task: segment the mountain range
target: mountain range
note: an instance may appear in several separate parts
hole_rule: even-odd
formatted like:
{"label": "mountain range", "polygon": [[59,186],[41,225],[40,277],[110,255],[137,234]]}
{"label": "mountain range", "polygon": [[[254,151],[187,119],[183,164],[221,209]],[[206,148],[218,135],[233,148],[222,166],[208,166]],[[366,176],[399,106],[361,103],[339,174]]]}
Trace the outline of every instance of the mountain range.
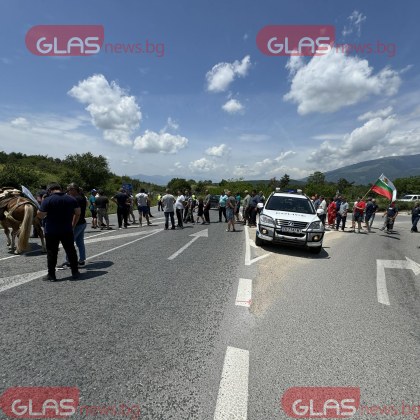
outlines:
{"label": "mountain range", "polygon": [[326,180],[330,182],[335,182],[344,177],[348,182],[353,182],[357,185],[367,185],[370,183],[374,183],[382,173],[392,180],[398,178],[402,178],[420,175],[420,154],[414,154],[416,155],[398,156],[393,156],[361,162],[326,172],[325,173]]}
{"label": "mountain range", "polygon": [[[367,185],[375,182],[382,173],[392,180],[399,178],[403,178],[411,176],[420,176],[420,153],[415,155],[397,156],[391,156],[362,162],[325,172],[325,179],[330,182],[336,182],[341,178],[345,178],[348,182],[353,182],[357,185]],[[155,175],[149,175],[139,174],[131,176],[142,181],[159,185],[166,185],[175,176]],[[305,182],[306,178],[293,183]],[[260,183],[269,182],[260,180]],[[220,180],[214,180],[214,182],[220,182]],[[280,174],[279,179],[284,174]],[[258,181],[251,181],[256,183]]]}

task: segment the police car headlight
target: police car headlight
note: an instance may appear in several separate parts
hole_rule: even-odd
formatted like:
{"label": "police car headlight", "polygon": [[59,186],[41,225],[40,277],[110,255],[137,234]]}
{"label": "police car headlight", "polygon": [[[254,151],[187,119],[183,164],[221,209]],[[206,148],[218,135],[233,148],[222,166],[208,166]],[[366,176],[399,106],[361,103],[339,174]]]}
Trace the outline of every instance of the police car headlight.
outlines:
{"label": "police car headlight", "polygon": [[316,221],[312,222],[308,228],[308,230],[322,230],[323,226],[322,222],[320,221]]}
{"label": "police car headlight", "polygon": [[267,225],[274,226],[274,221],[271,217],[264,215],[260,215],[260,216],[259,220],[261,224]]}

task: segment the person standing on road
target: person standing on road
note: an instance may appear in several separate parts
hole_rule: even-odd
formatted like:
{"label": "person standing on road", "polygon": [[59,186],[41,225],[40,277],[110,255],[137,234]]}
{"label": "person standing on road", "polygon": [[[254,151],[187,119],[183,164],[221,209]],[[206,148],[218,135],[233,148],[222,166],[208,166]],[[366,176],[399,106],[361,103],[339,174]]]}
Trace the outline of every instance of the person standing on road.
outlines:
{"label": "person standing on road", "polygon": [[174,196],[171,194],[169,189],[166,189],[166,194],[162,197],[161,198],[161,206],[162,206],[165,218],[165,230],[168,230],[169,226],[169,217],[171,221],[171,229],[175,231],[174,209],[174,205],[176,201]]}
{"label": "person standing on road", "polygon": [[243,201],[242,214],[243,224],[246,225],[248,220],[248,225],[249,223],[249,205],[251,197],[247,190],[244,191],[245,197]]}
{"label": "person standing on road", "polygon": [[392,202],[389,206],[387,210],[385,212],[382,217],[384,218],[385,216],[384,224],[382,228],[380,228],[380,230],[384,231],[386,227],[387,233],[391,233],[392,232],[395,220],[398,214],[398,208],[396,207],[394,202]]}
{"label": "person standing on road", "polygon": [[178,194],[175,205],[176,209],[177,221],[178,222],[177,227],[183,229],[183,215],[185,202],[185,198],[184,195],[182,195],[181,191],[178,191]]}
{"label": "person standing on road", "polygon": [[226,194],[226,192],[222,192],[219,199],[219,223],[222,222],[222,214],[225,219],[225,222],[227,222],[226,211],[226,203],[228,199],[228,197]]}
{"label": "person standing on road", "polygon": [[128,228],[128,222],[129,202],[129,198],[127,194],[126,193],[124,188],[121,188],[118,193],[114,195],[111,199],[111,200],[117,204],[117,213],[118,225],[119,229],[122,229],[122,226],[124,222],[124,228]]}
{"label": "person standing on road", "polygon": [[129,210],[128,219],[130,223],[135,224],[136,224],[136,221],[134,213],[134,198],[131,192],[127,192],[127,194],[129,198]]}
{"label": "person standing on road", "polygon": [[[67,186],[67,194],[75,198],[80,208],[80,216],[74,228],[73,233],[74,237],[74,241],[79,251],[79,259],[78,263],[79,267],[85,265],[86,255],[84,237],[86,226],[86,221],[85,216],[87,204],[85,197],[80,195],[80,188],[74,183],[72,183]],[[67,254],[66,252],[65,260],[60,268],[64,269],[70,266]]]}
{"label": "person standing on road", "polygon": [[226,216],[228,223],[227,227],[226,232],[230,232],[230,226],[232,227],[232,231],[235,232],[235,219],[236,201],[235,196],[232,195],[231,191],[227,191],[228,198],[226,202]]}
{"label": "person standing on road", "polygon": [[211,195],[210,195],[208,190],[205,190],[205,194],[206,194],[204,201],[204,207],[203,211],[205,222],[206,224],[210,224],[210,208],[211,204],[210,199],[211,201]]}
{"label": "person standing on road", "polygon": [[371,232],[370,220],[374,212],[375,206],[372,197],[368,197],[367,202],[366,200],[365,219],[365,228],[369,231],[367,232]]}
{"label": "person standing on road", "polygon": [[373,197],[372,202],[373,204],[371,209],[370,210],[372,213],[369,219],[368,224],[370,230],[371,228],[376,215],[376,213],[378,209],[378,204],[377,206],[376,201]]}
{"label": "person standing on road", "polygon": [[241,203],[241,197],[240,192],[237,192],[235,196],[235,200],[236,204],[235,214],[236,222],[240,223],[240,217],[239,215]]}
{"label": "person standing on road", "polygon": [[336,226],[336,230],[338,231],[340,227],[340,223],[341,225],[341,230],[344,231],[349,207],[348,203],[345,197],[341,197],[340,200],[340,207],[338,213],[337,211]]}
{"label": "person standing on road", "polygon": [[414,207],[412,210],[412,223],[411,232],[418,232],[417,225],[420,218],[420,203],[418,202],[416,202]]}
{"label": "person standing on road", "polygon": [[325,200],[323,195],[321,195],[319,199],[319,204],[317,209],[319,210],[318,215],[319,218],[324,226],[325,226],[326,215],[327,209],[327,205],[326,200]]}
{"label": "person standing on road", "polygon": [[[353,211],[354,215],[354,219],[358,226],[357,232],[361,234],[362,224],[363,218],[366,207],[366,205],[365,201],[360,198],[359,198],[357,203]],[[356,234],[356,228],[355,226],[354,231]]]}
{"label": "person standing on road", "polygon": [[145,188],[141,188],[140,192],[136,195],[139,217],[139,223],[142,227],[143,215],[146,219],[147,223],[147,225],[151,225],[151,223],[149,219],[149,211],[150,207],[148,206],[149,200],[148,196],[145,192]]}
{"label": "person standing on road", "polygon": [[45,234],[47,253],[47,258],[48,274],[44,280],[57,281],[55,271],[57,263],[58,252],[60,241],[68,257],[73,279],[77,279],[79,276],[77,255],[74,243],[74,229],[79,219],[81,212],[79,205],[75,198],[62,192],[61,186],[57,183],[51,183],[48,188],[49,196],[42,201],[41,206],[37,213],[37,217],[41,219],[45,219]]}
{"label": "person standing on road", "polygon": [[92,189],[91,192],[91,194],[88,200],[89,202],[89,209],[91,213],[92,218],[91,227],[95,229],[97,228],[97,213],[96,206],[95,201],[96,203],[96,197],[95,197],[97,192],[96,189]]}
{"label": "person standing on road", "polygon": [[331,201],[329,205],[328,206],[327,212],[328,216],[328,227],[334,229],[335,221],[337,212],[336,208],[336,204],[333,197],[332,199],[331,197]]}
{"label": "person standing on road", "polygon": [[104,195],[103,190],[98,190],[98,197],[96,197],[96,206],[99,224],[102,227],[99,229],[103,230],[104,220],[106,223],[106,227],[107,231],[112,229],[109,224],[109,220],[108,211],[109,201],[108,197]]}

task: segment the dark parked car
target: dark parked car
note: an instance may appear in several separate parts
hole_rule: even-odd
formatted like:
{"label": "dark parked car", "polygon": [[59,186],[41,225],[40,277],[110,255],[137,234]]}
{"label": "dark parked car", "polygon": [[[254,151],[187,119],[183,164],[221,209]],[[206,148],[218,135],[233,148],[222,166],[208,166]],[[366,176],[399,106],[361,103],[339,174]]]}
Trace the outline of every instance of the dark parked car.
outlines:
{"label": "dark parked car", "polygon": [[211,195],[210,198],[210,209],[217,209],[219,205],[219,203],[220,195]]}

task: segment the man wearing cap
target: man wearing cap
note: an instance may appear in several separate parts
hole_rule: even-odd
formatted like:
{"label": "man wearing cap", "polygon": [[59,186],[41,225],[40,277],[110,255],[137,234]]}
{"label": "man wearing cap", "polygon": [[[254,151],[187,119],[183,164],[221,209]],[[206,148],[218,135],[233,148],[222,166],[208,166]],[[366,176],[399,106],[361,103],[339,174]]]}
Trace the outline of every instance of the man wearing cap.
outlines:
{"label": "man wearing cap", "polygon": [[45,234],[47,253],[48,274],[44,280],[57,281],[55,271],[57,260],[58,252],[60,241],[65,251],[68,256],[73,279],[77,279],[79,275],[76,249],[74,245],[74,229],[79,219],[81,212],[79,205],[75,198],[62,192],[61,186],[57,183],[53,183],[48,186],[49,196],[42,201],[40,208],[37,213],[37,217],[41,219],[45,219]]}

